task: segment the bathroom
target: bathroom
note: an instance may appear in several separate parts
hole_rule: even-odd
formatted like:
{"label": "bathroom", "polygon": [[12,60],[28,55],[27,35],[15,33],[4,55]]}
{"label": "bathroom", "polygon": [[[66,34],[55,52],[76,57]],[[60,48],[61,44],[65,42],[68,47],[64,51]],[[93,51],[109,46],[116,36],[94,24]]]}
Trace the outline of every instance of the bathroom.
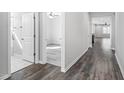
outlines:
{"label": "bathroom", "polygon": [[46,15],[46,42],[47,40],[46,44],[47,42],[46,47],[46,54],[47,58],[46,59],[47,63],[58,66],[61,66],[61,54],[62,50],[61,52],[62,48],[62,14],[59,12],[47,12]]}
{"label": "bathroom", "polygon": [[[25,52],[28,52],[24,50],[28,50],[23,46],[26,45],[24,39],[25,39],[24,34],[25,36],[25,32],[29,32],[27,33],[31,32],[31,30],[27,30],[23,29],[28,27],[27,26],[33,29],[30,25],[30,23],[28,26],[28,21],[23,18],[26,18],[26,15],[29,19],[30,18],[29,15],[33,15],[33,13],[24,12],[26,13],[20,12],[11,12],[10,14],[10,18],[11,26],[10,24],[11,28],[11,73],[17,72],[18,71],[34,63],[32,62],[34,61],[27,60],[25,57]],[[30,22],[31,24],[31,21]]]}

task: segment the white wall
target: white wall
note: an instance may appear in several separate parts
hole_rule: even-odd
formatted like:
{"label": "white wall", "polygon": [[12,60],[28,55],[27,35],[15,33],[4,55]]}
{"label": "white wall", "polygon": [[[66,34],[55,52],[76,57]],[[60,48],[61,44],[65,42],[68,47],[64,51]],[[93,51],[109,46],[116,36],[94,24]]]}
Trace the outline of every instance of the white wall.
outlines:
{"label": "white wall", "polygon": [[0,77],[4,75],[8,74],[8,13],[4,12],[0,12]]}
{"label": "white wall", "polygon": [[59,16],[54,17],[56,18],[49,18],[46,14],[46,24],[47,38],[47,43],[50,44],[60,44],[61,42],[60,43],[62,36],[62,32],[61,29],[62,31],[61,20],[62,20],[61,15]]}
{"label": "white wall", "polygon": [[115,46],[116,50],[115,48],[116,52],[116,56],[118,60],[119,65],[121,69],[123,75],[124,77],[124,41],[123,43],[124,37],[124,12],[120,12],[122,13],[117,13],[116,16],[116,31],[115,35],[116,33],[115,37],[116,35],[115,42],[116,40],[115,45]]}
{"label": "white wall", "polygon": [[88,48],[89,47],[89,43],[88,39],[89,41],[88,34],[90,29],[89,24],[90,24],[89,21],[89,14],[85,12],[69,12],[65,13],[65,66],[66,70],[70,68],[84,53]]}

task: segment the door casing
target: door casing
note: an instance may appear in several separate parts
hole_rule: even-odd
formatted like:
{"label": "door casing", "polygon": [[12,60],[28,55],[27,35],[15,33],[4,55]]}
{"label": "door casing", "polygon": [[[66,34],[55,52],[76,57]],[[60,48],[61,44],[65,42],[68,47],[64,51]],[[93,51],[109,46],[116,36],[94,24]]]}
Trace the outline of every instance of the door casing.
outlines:
{"label": "door casing", "polygon": [[[8,74],[0,78],[1,79],[5,79],[11,76],[11,32],[10,34],[11,30],[11,23],[10,16],[11,18],[10,14],[11,16],[11,12],[8,12],[8,27],[9,25],[8,29],[9,27],[8,32]],[[35,42],[34,44],[35,46],[35,54],[36,52],[35,59],[35,64],[39,63],[39,50],[38,52],[39,46],[39,13],[34,13],[35,21],[34,19],[35,23],[35,28],[34,26],[35,34],[35,40],[34,38]]]}
{"label": "door casing", "polygon": [[[42,13],[41,17],[42,15],[41,22],[42,20],[42,25],[40,25],[40,28],[43,28],[39,30],[43,31],[42,32],[41,35],[42,33],[41,38],[42,36],[41,41],[42,41],[41,45],[42,49],[40,50],[42,50],[42,54],[40,55],[42,55],[42,59],[41,64],[46,64],[47,63],[47,59],[46,58],[47,54],[45,53],[47,53],[46,48],[47,43],[46,40],[46,35],[47,37],[45,30],[46,32],[46,28],[47,22],[46,21],[47,13],[45,12],[46,13]],[[61,18],[62,22],[61,24],[62,26],[62,36],[61,49],[61,72],[65,72],[65,13],[63,12],[61,13],[62,19]]]}

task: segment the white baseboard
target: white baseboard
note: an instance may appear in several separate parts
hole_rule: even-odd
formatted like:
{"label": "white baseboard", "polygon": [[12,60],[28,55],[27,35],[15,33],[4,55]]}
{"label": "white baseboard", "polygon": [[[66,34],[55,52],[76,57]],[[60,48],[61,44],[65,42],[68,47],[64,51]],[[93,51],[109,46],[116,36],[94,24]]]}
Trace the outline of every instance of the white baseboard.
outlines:
{"label": "white baseboard", "polygon": [[[61,67],[60,63],[59,65],[60,62],[59,61],[55,62],[53,61],[51,61],[46,63],[56,66]],[[57,64],[57,62],[58,62],[58,63]]]}
{"label": "white baseboard", "polygon": [[61,68],[61,72],[65,72],[64,73],[66,72],[65,68]]}
{"label": "white baseboard", "polygon": [[71,63],[68,67],[64,68],[61,68],[61,72],[65,72],[64,73],[68,71],[80,58],[87,52],[88,48],[80,55],[72,62]]}
{"label": "white baseboard", "polygon": [[89,47],[92,48],[92,44],[91,43]]}
{"label": "white baseboard", "polygon": [[46,63],[42,61],[38,61],[39,64],[46,64]]}
{"label": "white baseboard", "polygon": [[6,75],[5,75],[1,77],[0,76],[0,80],[4,80],[10,77],[12,75],[8,74]]}
{"label": "white baseboard", "polygon": [[124,79],[124,71],[120,63],[120,61],[116,53],[115,52],[115,56],[117,60],[119,66],[123,77]]}

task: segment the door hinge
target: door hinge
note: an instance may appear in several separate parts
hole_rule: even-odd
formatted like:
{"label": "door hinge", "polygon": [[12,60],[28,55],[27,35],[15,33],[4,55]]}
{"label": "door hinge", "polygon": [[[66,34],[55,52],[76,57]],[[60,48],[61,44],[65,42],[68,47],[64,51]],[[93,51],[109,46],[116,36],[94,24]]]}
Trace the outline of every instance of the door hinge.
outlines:
{"label": "door hinge", "polygon": [[34,15],[34,19],[35,21],[35,17]]}
{"label": "door hinge", "polygon": [[36,54],[37,53],[33,53],[34,57]]}
{"label": "door hinge", "polygon": [[34,35],[34,39],[36,36],[37,35]]}

